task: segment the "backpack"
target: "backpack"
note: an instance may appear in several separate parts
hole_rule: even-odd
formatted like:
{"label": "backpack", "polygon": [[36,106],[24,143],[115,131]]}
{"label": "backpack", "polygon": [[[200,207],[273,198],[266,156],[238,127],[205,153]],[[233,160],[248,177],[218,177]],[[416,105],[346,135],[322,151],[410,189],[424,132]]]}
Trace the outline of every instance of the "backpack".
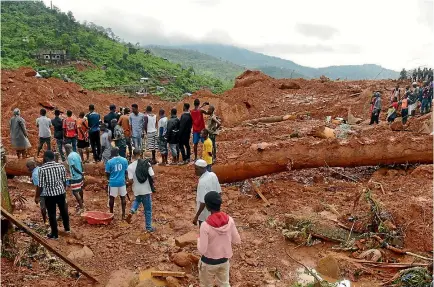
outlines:
{"label": "backpack", "polygon": [[146,180],[149,180],[149,182],[151,189],[152,192],[156,192],[155,191],[154,183],[152,177],[150,177],[148,171],[149,167],[151,167],[150,160],[148,159],[138,159],[137,165],[135,173],[138,182],[142,184],[146,182]]}

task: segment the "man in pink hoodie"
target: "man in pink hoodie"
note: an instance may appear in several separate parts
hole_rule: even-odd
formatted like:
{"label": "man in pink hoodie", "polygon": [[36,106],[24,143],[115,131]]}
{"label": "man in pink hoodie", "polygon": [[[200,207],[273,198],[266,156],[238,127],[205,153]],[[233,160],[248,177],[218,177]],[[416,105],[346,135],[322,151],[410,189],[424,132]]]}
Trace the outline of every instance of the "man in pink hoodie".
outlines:
{"label": "man in pink hoodie", "polygon": [[220,211],[222,200],[219,192],[211,191],[205,195],[205,201],[206,207],[212,214],[200,225],[200,236],[197,244],[198,250],[202,256],[199,262],[199,278],[201,287],[210,287],[214,286],[213,282],[215,277],[218,287],[230,287],[229,280],[229,270],[230,266],[229,261],[233,254],[232,249],[232,243],[240,244],[241,240],[235,224],[233,218],[225,213]]}

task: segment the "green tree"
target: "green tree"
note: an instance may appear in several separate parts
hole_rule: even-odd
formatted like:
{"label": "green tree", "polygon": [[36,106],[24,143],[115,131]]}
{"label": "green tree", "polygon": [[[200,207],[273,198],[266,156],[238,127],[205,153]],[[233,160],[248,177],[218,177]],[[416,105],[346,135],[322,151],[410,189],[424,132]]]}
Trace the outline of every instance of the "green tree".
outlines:
{"label": "green tree", "polygon": [[69,34],[65,33],[63,34],[62,34],[60,39],[62,44],[62,46],[65,50],[66,49],[70,46],[71,42],[71,38],[70,38]]}
{"label": "green tree", "polygon": [[80,52],[80,46],[74,43],[73,43],[70,48],[70,54],[72,58],[72,59],[76,59]]}
{"label": "green tree", "polygon": [[403,80],[407,79],[407,71],[405,69],[404,67],[400,73],[400,78],[398,79]]}

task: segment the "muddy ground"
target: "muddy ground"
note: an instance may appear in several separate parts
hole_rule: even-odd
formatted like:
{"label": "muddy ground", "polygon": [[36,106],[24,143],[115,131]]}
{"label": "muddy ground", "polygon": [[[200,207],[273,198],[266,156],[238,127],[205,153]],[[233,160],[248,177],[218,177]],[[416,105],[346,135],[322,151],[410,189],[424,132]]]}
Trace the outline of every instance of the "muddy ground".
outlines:
{"label": "muddy ground", "polygon": [[[350,217],[360,217],[360,229],[364,229],[371,207],[367,202],[365,192],[369,189],[372,197],[388,215],[393,229],[397,231],[396,245],[423,256],[432,257],[433,244],[432,235],[433,206],[432,199],[432,165],[396,165],[349,168],[320,168],[284,172],[252,179],[271,204],[267,206],[254,192],[247,181],[223,185],[223,210],[234,218],[242,239],[242,244],[234,247],[234,256],[231,261],[231,286],[289,286],[297,282],[304,282],[303,268],[286,254],[312,268],[316,268],[321,259],[329,255],[335,258],[339,266],[339,279],[350,279],[357,286],[378,286],[392,277],[399,270],[392,268],[374,268],[351,261],[362,252],[337,250],[338,243],[316,238],[310,247],[287,240],[282,234],[281,226],[285,221],[285,215],[290,214],[319,221],[334,229],[339,221],[351,229]],[[322,82],[318,80],[275,80],[254,72],[245,74],[237,80],[236,88],[217,96],[205,91],[200,91],[178,103],[165,102],[155,98],[136,98],[120,95],[108,95],[84,90],[75,84],[55,79],[36,79],[25,75],[27,68],[14,71],[2,71],[2,142],[11,156],[8,122],[15,107],[20,108],[27,123],[34,154],[37,141],[36,119],[42,104],[55,106],[63,111],[70,109],[76,114],[87,109],[88,104],[94,104],[101,114],[105,114],[111,102],[124,107],[137,102],[142,111],[149,103],[154,109],[180,107],[186,101],[191,103],[195,97],[215,105],[218,113],[224,120],[224,127],[218,139],[218,163],[228,163],[255,143],[279,141],[296,141],[302,138],[312,138],[311,130],[323,125],[326,116],[347,118],[349,107],[354,116],[361,118],[365,121],[350,128],[356,133],[344,136],[368,139],[404,134],[410,137],[433,137],[420,133],[422,122],[414,118],[406,131],[392,131],[385,122],[383,111],[380,125],[372,127],[366,124],[370,91],[377,90],[383,91],[383,103],[387,103],[391,91],[398,83],[402,87],[406,84],[393,81],[354,81]],[[101,286],[135,286],[134,278],[139,276],[141,286],[160,286],[167,283],[160,281],[150,282],[145,271],[151,269],[187,272],[187,277],[178,281],[179,286],[198,286],[196,265],[187,260],[186,267],[176,266],[173,258],[179,251],[199,256],[194,244],[179,248],[175,243],[176,238],[189,232],[198,232],[198,227],[191,224],[195,211],[195,190],[197,182],[193,166],[173,166],[183,177],[168,177],[166,173],[156,175],[157,192],[153,196],[153,220],[157,231],[153,234],[144,233],[144,214],[138,214],[130,225],[120,220],[120,201],[115,208],[115,220],[108,226],[90,226],[74,213],[75,200],[68,190],[68,198],[72,235],[61,234],[59,240],[49,242],[66,255],[87,246],[94,256],[75,260],[99,280]],[[6,286],[87,286],[92,283],[83,276],[77,277],[76,273],[59,259],[47,254],[22,232],[16,231],[12,237],[15,247],[2,254],[2,283]],[[17,202],[14,215],[42,234],[49,229],[43,226],[38,207],[34,202],[34,188],[27,177],[16,177],[7,181],[11,195],[15,199],[21,195],[28,200],[23,204]],[[94,182],[85,188],[85,204],[87,210],[107,211],[107,197],[104,191],[105,179],[96,177]],[[272,124],[246,125],[245,121],[261,117],[294,114],[296,119]],[[427,262],[408,256],[398,255],[377,245],[385,262]],[[365,239],[361,244],[361,249],[369,249]],[[336,128],[337,124],[329,124],[329,128]]]}

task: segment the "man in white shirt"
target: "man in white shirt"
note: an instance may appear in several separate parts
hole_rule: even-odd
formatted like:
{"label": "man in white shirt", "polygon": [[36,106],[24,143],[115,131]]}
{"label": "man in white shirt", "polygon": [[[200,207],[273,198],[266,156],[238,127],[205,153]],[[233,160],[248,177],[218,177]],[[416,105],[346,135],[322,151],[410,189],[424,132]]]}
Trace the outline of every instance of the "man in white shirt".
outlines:
{"label": "man in white shirt", "polygon": [[157,119],[156,115],[152,113],[152,108],[151,106],[147,106],[146,110],[146,114],[144,118],[144,130],[146,134],[147,138],[147,149],[151,151],[152,155],[152,164],[156,164],[157,163],[156,158],[156,150],[158,149],[157,134],[157,130],[156,125]]}
{"label": "man in white shirt", "polygon": [[199,226],[206,220],[210,213],[206,208],[205,201],[205,196],[208,192],[213,191],[217,191],[215,192],[221,193],[221,187],[218,180],[216,174],[212,172],[208,172],[206,168],[207,164],[205,160],[200,159],[195,161],[195,172],[198,177],[199,175],[199,180],[197,188],[196,207],[197,212],[193,220],[193,224],[196,225],[199,221]]}
{"label": "man in white shirt", "polygon": [[39,144],[37,152],[37,156],[39,157],[39,154],[44,144],[44,142],[47,146],[47,150],[51,150],[51,132],[50,128],[52,124],[50,119],[45,116],[47,112],[44,108],[40,110],[40,117],[36,119],[36,126],[38,127],[39,131]]}
{"label": "man in white shirt", "polygon": [[152,226],[152,199],[151,195],[153,191],[153,180],[154,172],[148,159],[142,160],[141,157],[141,151],[137,149],[134,149],[133,154],[133,162],[129,165],[127,169],[129,182],[132,183],[132,188],[135,198],[132,204],[130,212],[126,219],[127,223],[131,223],[132,215],[135,213],[142,203],[144,208],[145,221],[145,225],[146,231],[151,232],[156,231]]}

